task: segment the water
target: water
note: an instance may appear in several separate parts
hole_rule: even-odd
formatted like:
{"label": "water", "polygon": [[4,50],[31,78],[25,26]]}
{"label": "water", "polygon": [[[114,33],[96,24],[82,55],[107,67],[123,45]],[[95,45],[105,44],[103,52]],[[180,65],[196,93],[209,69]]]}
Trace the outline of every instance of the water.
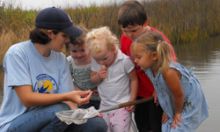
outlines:
{"label": "water", "polygon": [[[179,62],[180,62],[186,66],[193,69],[194,72],[200,81],[202,85],[204,93],[206,97],[209,107],[209,118],[203,122],[201,126],[197,129],[197,132],[215,132],[219,131],[220,125],[219,127],[220,119],[220,87],[217,85],[220,85],[220,46],[219,41],[220,43],[220,37],[217,37],[210,40],[202,41],[204,42],[185,44],[181,44],[175,47]],[[2,97],[2,90],[0,87],[0,101]],[[0,81],[2,80],[1,78]]]}
{"label": "water", "polygon": [[206,98],[209,106],[209,118],[203,122],[201,126],[197,129],[197,132],[215,132],[219,131],[220,125],[219,127],[220,117],[220,91],[219,87],[220,83],[220,46],[219,41],[220,43],[220,37],[216,37],[218,38],[213,38],[213,39],[198,43],[184,44],[179,45],[175,47],[179,61],[186,66],[192,68],[194,72],[198,78],[201,84]]}

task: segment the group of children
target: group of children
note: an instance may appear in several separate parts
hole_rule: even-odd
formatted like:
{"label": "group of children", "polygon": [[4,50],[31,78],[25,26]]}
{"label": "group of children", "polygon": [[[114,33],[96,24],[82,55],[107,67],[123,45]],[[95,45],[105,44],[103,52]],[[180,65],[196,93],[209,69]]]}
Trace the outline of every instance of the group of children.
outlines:
{"label": "group of children", "polygon": [[[97,28],[90,31],[84,38],[81,45],[74,43],[70,44],[71,45],[70,51],[72,58],[70,62],[72,70],[71,71],[72,73],[77,72],[74,68],[80,67],[84,69],[87,64],[87,70],[83,72],[79,70],[77,74],[73,74],[74,82],[78,84],[77,77],[81,81],[86,80],[90,82],[86,84],[88,85],[92,82],[98,92],[101,99],[100,107],[98,107],[98,103],[95,104],[96,108],[104,108],[128,101],[132,101],[143,98],[148,98],[151,96],[155,96],[154,100],[141,104],[137,105],[134,110],[135,114],[135,119],[139,132],[145,132],[149,131],[158,132],[163,131],[167,132],[180,131],[185,131],[189,132],[195,130],[198,126],[208,115],[207,106],[200,84],[194,75],[176,61],[176,56],[171,44],[166,36],[156,29],[147,25],[147,16],[143,7],[138,1],[127,1],[121,5],[118,15],[118,22],[123,33],[120,40],[121,40],[120,45],[121,51],[119,48],[119,41],[115,35],[106,27]],[[123,131],[128,132],[132,121],[131,116],[134,106],[127,108],[123,108],[105,113],[103,116],[107,123],[109,132],[119,132]],[[90,87],[75,85],[82,90]],[[93,100],[92,98],[90,106],[93,106]],[[158,97],[159,103],[156,102]],[[85,75],[83,77],[79,75]]]}
{"label": "group of children", "polygon": [[74,83],[76,87],[82,90],[87,89],[91,89],[99,94],[100,100],[95,103],[93,97],[87,107],[92,106],[102,109],[125,102],[143,98],[148,98],[154,95],[154,99],[145,103],[104,113],[103,117],[107,123],[109,132],[128,132],[131,124],[132,118],[131,114],[134,110],[135,121],[139,132],[146,132],[150,131],[155,132],[190,132],[195,130],[208,115],[207,104],[205,99],[199,82],[193,74],[183,66],[176,61],[176,56],[173,48],[170,42],[166,36],[156,29],[147,25],[147,16],[143,7],[138,1],[126,1],[120,7],[118,15],[118,22],[123,33],[119,42],[116,36],[112,33],[108,27],[102,27],[93,29],[86,34],[83,34],[79,42],[75,41],[69,44],[70,55],[68,58]]}

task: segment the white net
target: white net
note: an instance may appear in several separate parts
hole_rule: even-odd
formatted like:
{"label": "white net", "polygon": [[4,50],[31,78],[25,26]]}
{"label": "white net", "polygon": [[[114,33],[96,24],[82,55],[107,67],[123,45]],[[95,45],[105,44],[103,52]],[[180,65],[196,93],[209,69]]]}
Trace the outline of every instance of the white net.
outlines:
{"label": "white net", "polygon": [[69,110],[58,112],[56,114],[57,117],[62,121],[69,125],[69,124],[73,124],[72,123],[80,125],[81,124],[86,123],[89,118],[92,118],[100,114],[99,113],[94,107],[93,107],[91,107],[87,109],[80,109],[80,108],[73,110]]}

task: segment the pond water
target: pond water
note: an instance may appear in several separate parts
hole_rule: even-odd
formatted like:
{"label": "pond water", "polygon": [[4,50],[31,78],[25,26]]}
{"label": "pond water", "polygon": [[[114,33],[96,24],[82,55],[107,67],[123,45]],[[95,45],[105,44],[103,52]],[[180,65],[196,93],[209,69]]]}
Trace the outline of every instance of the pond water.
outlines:
{"label": "pond water", "polygon": [[[178,61],[185,65],[187,67],[192,68],[194,72],[200,81],[202,85],[204,93],[206,97],[209,107],[209,118],[203,122],[201,126],[197,129],[197,132],[215,132],[219,131],[220,125],[219,126],[220,120],[220,43],[219,45],[220,39],[220,35],[219,37],[213,38],[212,39],[197,43],[183,44],[182,44],[175,46],[175,49],[178,57]],[[0,103],[1,105],[2,92],[2,88],[0,88]]]}
{"label": "pond water", "polygon": [[209,106],[209,118],[203,122],[201,126],[197,129],[197,132],[215,132],[219,131],[220,125],[219,127],[220,119],[220,67],[220,37],[217,37],[210,40],[208,40],[198,43],[183,44],[175,46],[175,48],[178,58],[179,62],[180,62],[186,66],[193,69],[194,72],[198,78],[201,84],[206,98]]}

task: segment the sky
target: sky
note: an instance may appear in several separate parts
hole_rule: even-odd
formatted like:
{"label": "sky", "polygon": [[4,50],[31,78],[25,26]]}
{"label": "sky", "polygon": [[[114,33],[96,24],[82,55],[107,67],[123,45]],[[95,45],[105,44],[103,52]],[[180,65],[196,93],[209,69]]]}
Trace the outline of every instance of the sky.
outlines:
{"label": "sky", "polygon": [[9,4],[14,6],[15,7],[21,7],[23,9],[28,9],[26,10],[33,9],[40,9],[53,6],[58,7],[64,8],[67,7],[87,6],[88,6],[92,4],[100,5],[104,4],[108,4],[116,2],[118,3],[124,0],[0,0],[0,4],[2,5],[3,3],[7,5]]}

